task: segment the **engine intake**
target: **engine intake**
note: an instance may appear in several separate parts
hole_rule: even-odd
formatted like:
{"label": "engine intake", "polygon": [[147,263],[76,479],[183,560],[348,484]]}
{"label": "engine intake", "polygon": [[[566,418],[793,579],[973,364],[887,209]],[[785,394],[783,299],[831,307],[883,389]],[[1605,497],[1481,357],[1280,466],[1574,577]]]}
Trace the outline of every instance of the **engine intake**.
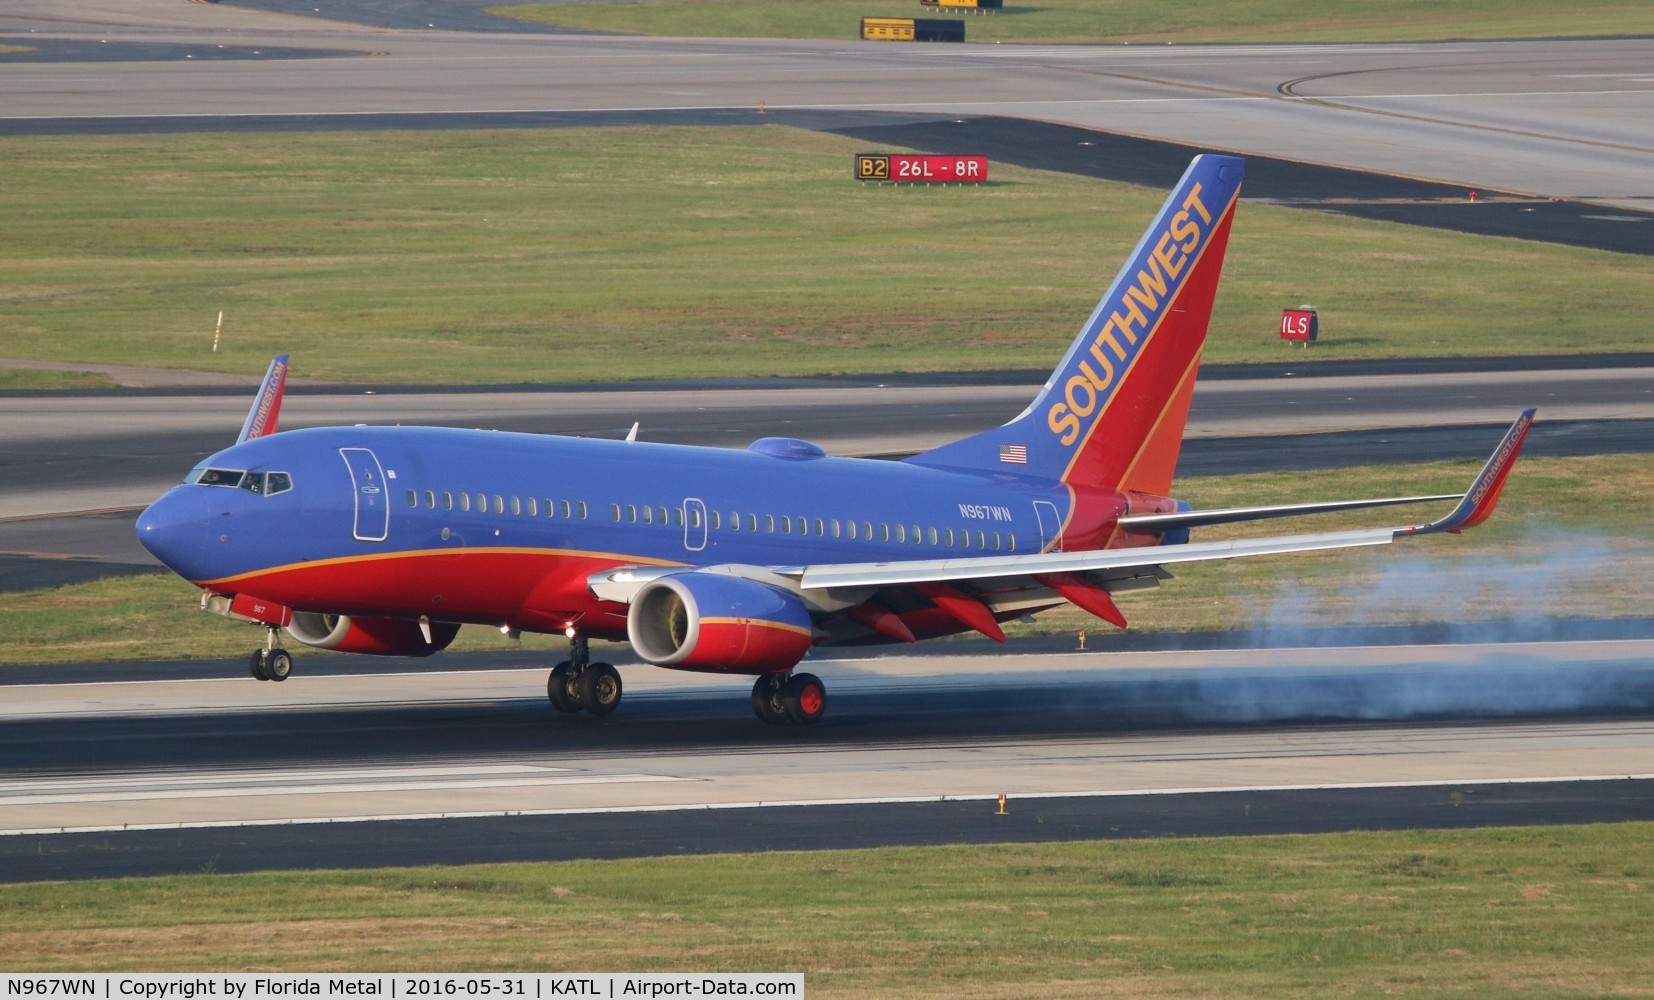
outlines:
{"label": "engine intake", "polygon": [[813,639],[811,620],[803,602],[792,592],[763,583],[717,573],[688,572],[661,577],[641,587],[633,598],[628,615],[628,639],[639,656],[653,665],[698,671],[761,674],[789,671],[802,659]]}
{"label": "engine intake", "polygon": [[431,642],[427,643],[417,622],[398,619],[362,618],[312,612],[295,612],[286,630],[295,640],[314,647],[358,654],[405,656],[427,656],[445,649],[454,639],[460,626],[454,623],[430,623]]}

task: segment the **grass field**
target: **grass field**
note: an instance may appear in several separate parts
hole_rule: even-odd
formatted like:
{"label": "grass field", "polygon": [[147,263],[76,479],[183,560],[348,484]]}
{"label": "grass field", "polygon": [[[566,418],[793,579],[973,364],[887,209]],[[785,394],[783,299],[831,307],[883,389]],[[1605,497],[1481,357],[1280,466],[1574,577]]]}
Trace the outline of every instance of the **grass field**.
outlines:
{"label": "grass field", "polygon": [[[1448,536],[1384,548],[1185,566],[1159,591],[1121,595],[1120,605],[1136,631],[1268,628],[1283,631],[1335,626],[1504,621],[1512,618],[1654,616],[1654,466],[1641,455],[1556,459],[1524,458],[1510,480],[1496,518],[1462,538]],[[262,638],[257,629],[199,612],[197,589],[167,573],[34,592],[0,593],[0,664],[177,658],[237,658]],[[1462,490],[1478,464],[1455,462],[1416,466],[1183,480],[1176,491],[1202,508],[1298,500],[1441,493]],[[1429,519],[1418,512],[1379,511],[1301,521],[1302,530],[1409,523]],[[1111,631],[1082,612],[1068,610],[1044,614],[1036,626],[1011,626],[1017,632]],[[455,649],[516,648],[493,629],[463,629]],[[1281,522],[1264,522],[1195,536],[1213,538],[1297,531]],[[561,637],[526,636],[529,648],[563,649]]]}
{"label": "grass field", "polygon": [[[1376,41],[1654,34],[1654,5],[1645,0],[1569,5],[1547,0],[1475,0],[1449,4],[1420,0],[1370,0],[1360,4],[1310,5],[1290,0],[1235,0],[1217,4],[1202,0],[1067,0],[1061,3],[1022,3],[1007,0],[1001,13],[966,17],[969,41],[1204,42]],[[494,12],[529,21],[595,30],[658,35],[720,37],[855,38],[861,16],[959,17],[923,7],[915,0],[816,0],[802,4],[779,4],[763,0],[638,0],[634,2],[527,4],[492,7]]]}
{"label": "grass field", "polygon": [[[1164,192],[995,164],[993,184],[980,189],[861,187],[849,175],[860,141],[772,126],[755,128],[559,130],[9,138],[5,182],[0,188],[0,356],[261,373],[274,353],[293,351],[295,378],[375,382],[485,382],[1044,367],[1055,362],[1155,210]],[[1647,289],[1654,280],[1654,258],[1456,234],[1274,206],[1242,205],[1206,354],[1209,361],[1646,350]],[[1313,352],[1289,354],[1276,335],[1281,307],[1309,301],[1321,308],[1323,340]],[[217,310],[225,311],[223,349],[209,353]]]}
{"label": "grass field", "polygon": [[0,390],[48,390],[106,388],[116,384],[110,379],[100,375],[81,372],[0,367]]}
{"label": "grass field", "polygon": [[[187,877],[0,887],[0,969],[36,971],[804,971],[810,997],[1170,997],[1472,996],[1501,998],[1647,996],[1654,971],[1647,933],[1654,916],[1654,824],[1570,827],[794,853],[403,870]],[[1458,808],[1444,787],[1443,809]]]}

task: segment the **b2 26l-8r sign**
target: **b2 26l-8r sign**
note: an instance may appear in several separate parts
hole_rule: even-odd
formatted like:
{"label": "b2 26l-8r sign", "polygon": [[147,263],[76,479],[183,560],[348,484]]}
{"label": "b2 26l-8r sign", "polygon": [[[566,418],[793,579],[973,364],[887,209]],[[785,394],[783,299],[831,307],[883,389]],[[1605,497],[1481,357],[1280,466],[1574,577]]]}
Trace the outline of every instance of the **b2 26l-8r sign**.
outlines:
{"label": "b2 26l-8r sign", "polygon": [[984,156],[931,155],[925,154],[857,154],[855,158],[855,175],[857,179],[867,181],[888,181],[900,183],[979,183],[987,181],[988,159]]}

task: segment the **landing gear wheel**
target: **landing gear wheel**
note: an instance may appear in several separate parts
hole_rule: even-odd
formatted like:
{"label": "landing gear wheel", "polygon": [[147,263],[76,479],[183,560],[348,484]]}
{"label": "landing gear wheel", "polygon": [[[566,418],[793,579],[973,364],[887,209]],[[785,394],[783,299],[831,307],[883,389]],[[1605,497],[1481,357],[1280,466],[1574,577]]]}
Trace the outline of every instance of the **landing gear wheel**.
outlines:
{"label": "landing gear wheel", "polygon": [[581,707],[593,715],[602,716],[613,712],[620,702],[622,694],[622,685],[619,673],[612,665],[605,663],[593,663],[578,675],[579,698]]}
{"label": "landing gear wheel", "polygon": [[786,675],[782,674],[762,675],[754,683],[751,700],[755,715],[763,722],[774,725],[784,724],[787,720],[785,696]]}
{"label": "landing gear wheel", "polygon": [[574,682],[570,661],[563,661],[556,665],[549,674],[547,685],[548,699],[555,710],[562,713],[578,712],[581,707],[577,686]]}
{"label": "landing gear wheel", "polygon": [[267,681],[271,679],[267,664],[268,651],[263,649],[255,649],[250,656],[249,667],[251,676],[257,681]]}
{"label": "landing gear wheel", "polygon": [[825,687],[817,677],[808,673],[794,673],[787,682],[785,696],[786,715],[793,723],[801,725],[811,725],[819,721],[825,712],[826,704]]}
{"label": "landing gear wheel", "polygon": [[290,676],[293,663],[292,657],[286,650],[278,648],[269,652],[266,663],[266,669],[269,680],[277,682],[284,681]]}

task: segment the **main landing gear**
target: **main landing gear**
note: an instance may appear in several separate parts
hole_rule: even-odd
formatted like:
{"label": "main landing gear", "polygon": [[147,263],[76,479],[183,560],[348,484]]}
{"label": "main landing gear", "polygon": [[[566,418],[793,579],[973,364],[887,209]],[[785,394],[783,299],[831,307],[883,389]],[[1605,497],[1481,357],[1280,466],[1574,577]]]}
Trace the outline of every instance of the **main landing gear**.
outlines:
{"label": "main landing gear", "polygon": [[590,663],[588,638],[578,635],[572,638],[570,659],[557,664],[548,676],[547,695],[553,708],[562,713],[572,713],[584,710],[594,715],[602,716],[613,712],[620,702],[622,694],[622,683],[619,673],[610,663]]}
{"label": "main landing gear", "polygon": [[825,713],[826,703],[825,686],[815,675],[807,673],[781,673],[761,676],[755,682],[752,693],[752,707],[758,718],[766,723],[779,724],[789,722],[800,725],[811,725],[819,721]]}
{"label": "main landing gear", "polygon": [[279,645],[279,629],[274,626],[267,626],[267,638],[265,647],[252,651],[249,662],[251,676],[260,681],[285,681],[290,675],[293,664],[293,657]]}

